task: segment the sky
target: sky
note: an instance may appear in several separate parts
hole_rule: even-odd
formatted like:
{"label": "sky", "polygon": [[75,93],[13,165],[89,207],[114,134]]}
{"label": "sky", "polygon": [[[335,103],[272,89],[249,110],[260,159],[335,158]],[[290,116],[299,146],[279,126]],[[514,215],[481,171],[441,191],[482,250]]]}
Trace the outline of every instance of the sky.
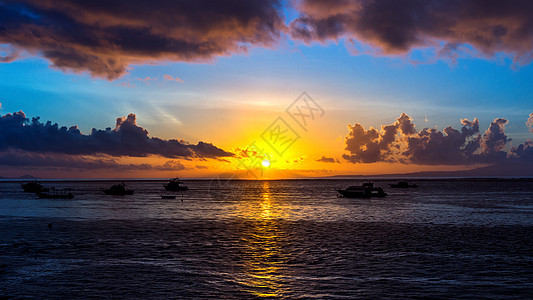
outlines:
{"label": "sky", "polygon": [[422,171],[456,171],[497,165],[501,170],[533,165],[533,51],[533,4],[528,1],[442,1],[340,0],[252,1],[248,0],[174,1],[12,1],[0,0],[0,176],[10,177],[28,174],[41,178],[153,178],[182,177],[291,178],[348,175],[398,174]]}

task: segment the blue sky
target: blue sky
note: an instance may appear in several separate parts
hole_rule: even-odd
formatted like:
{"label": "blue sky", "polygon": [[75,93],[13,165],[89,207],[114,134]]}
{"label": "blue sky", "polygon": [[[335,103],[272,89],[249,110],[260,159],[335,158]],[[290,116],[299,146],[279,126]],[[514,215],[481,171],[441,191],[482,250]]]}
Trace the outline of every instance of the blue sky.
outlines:
{"label": "blue sky", "polygon": [[[181,108],[188,107],[199,111],[220,108],[233,109],[242,104],[270,101],[274,109],[282,109],[304,90],[333,111],[341,110],[345,124],[364,121],[367,126],[378,126],[394,120],[403,111],[417,120],[418,126],[426,126],[423,118],[428,117],[427,125],[440,127],[457,124],[460,118],[477,118],[486,125],[495,118],[502,117],[509,119],[508,132],[523,140],[529,133],[524,121],[533,109],[533,89],[531,83],[533,68],[529,65],[513,68],[508,60],[503,62],[473,58],[461,59],[454,65],[442,61],[414,65],[403,57],[374,57],[367,55],[351,55],[344,46],[329,42],[327,46],[313,45],[286,46],[281,49],[252,49],[249,54],[218,58],[212,62],[203,64],[183,63],[170,63],[134,66],[124,77],[114,81],[53,69],[47,60],[33,57],[2,65],[0,69],[1,102],[4,113],[22,110],[29,116],[36,116],[65,125],[79,125],[85,132],[93,127],[101,128],[113,125],[114,118],[132,112],[151,118],[158,114],[157,106],[170,107],[176,111],[171,114],[181,122],[180,126],[196,116],[179,114]],[[180,78],[183,82],[164,80],[164,74]],[[153,121],[152,130],[158,131],[159,126]],[[139,81],[148,77],[157,80]]]}

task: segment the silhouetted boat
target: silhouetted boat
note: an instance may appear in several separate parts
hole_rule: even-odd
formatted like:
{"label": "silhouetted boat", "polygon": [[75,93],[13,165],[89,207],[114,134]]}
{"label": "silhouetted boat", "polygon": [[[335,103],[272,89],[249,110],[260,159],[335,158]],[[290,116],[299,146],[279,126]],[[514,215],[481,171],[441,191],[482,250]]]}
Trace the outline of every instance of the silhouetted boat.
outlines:
{"label": "silhouetted boat", "polygon": [[164,199],[174,199],[177,197],[174,195],[161,195],[161,198]]}
{"label": "silhouetted boat", "polygon": [[415,184],[409,184],[407,181],[403,180],[405,181],[400,181],[396,184],[388,184],[393,188],[416,188],[419,186]]}
{"label": "silhouetted boat", "polygon": [[68,188],[62,189],[51,188],[49,193],[45,192],[40,192],[36,193],[38,198],[53,199],[71,199],[75,196],[71,193],[71,189]]}
{"label": "silhouetted boat", "polygon": [[25,193],[26,192],[35,193],[44,192],[48,192],[50,188],[46,188],[41,184],[37,181],[31,181],[33,182],[28,182],[21,185]]}
{"label": "silhouetted boat", "polygon": [[387,196],[383,189],[379,187],[374,187],[373,182],[363,183],[363,184],[359,186],[351,186],[345,189],[337,189],[337,192],[344,197],[351,198],[360,198],[383,197]]}
{"label": "silhouetted boat", "polygon": [[134,190],[130,190],[125,188],[125,183],[122,182],[122,183],[111,186],[109,189],[102,189],[105,194],[110,195],[130,195],[134,194]]}
{"label": "silhouetted boat", "polygon": [[164,186],[165,190],[170,191],[183,191],[188,190],[188,187],[180,184],[184,184],[183,183],[178,176],[169,180],[169,182],[165,185]]}

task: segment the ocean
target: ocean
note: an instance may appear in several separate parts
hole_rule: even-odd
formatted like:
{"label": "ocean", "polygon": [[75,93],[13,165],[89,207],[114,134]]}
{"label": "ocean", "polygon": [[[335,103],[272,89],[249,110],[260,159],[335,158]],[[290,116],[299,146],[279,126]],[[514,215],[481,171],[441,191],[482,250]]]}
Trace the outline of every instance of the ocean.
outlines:
{"label": "ocean", "polygon": [[[375,185],[383,187],[388,194],[387,198],[353,199],[338,197],[335,189],[361,184],[364,180],[323,180],[224,181],[188,180],[189,191],[169,193],[162,188],[165,181],[146,180],[126,181],[127,186],[135,190],[132,196],[109,196],[100,191],[116,182],[109,181],[64,181],[42,182],[45,186],[70,187],[75,197],[71,199],[35,199],[35,195],[22,192],[20,182],[0,181],[0,296],[18,298],[246,298],[401,298],[463,299],[498,298],[533,299],[533,180],[488,179],[470,180],[451,179],[411,180],[420,186],[415,189],[395,189],[388,186],[398,180],[375,180]],[[177,199],[161,199],[162,194],[175,194]]]}

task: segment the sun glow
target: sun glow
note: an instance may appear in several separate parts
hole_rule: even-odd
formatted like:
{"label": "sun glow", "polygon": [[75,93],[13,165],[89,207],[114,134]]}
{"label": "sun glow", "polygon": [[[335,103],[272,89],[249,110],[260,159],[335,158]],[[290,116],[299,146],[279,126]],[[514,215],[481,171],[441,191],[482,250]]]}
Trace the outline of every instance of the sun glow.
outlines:
{"label": "sun glow", "polygon": [[270,165],[270,161],[268,160],[263,160],[262,162],[262,166],[268,168]]}

